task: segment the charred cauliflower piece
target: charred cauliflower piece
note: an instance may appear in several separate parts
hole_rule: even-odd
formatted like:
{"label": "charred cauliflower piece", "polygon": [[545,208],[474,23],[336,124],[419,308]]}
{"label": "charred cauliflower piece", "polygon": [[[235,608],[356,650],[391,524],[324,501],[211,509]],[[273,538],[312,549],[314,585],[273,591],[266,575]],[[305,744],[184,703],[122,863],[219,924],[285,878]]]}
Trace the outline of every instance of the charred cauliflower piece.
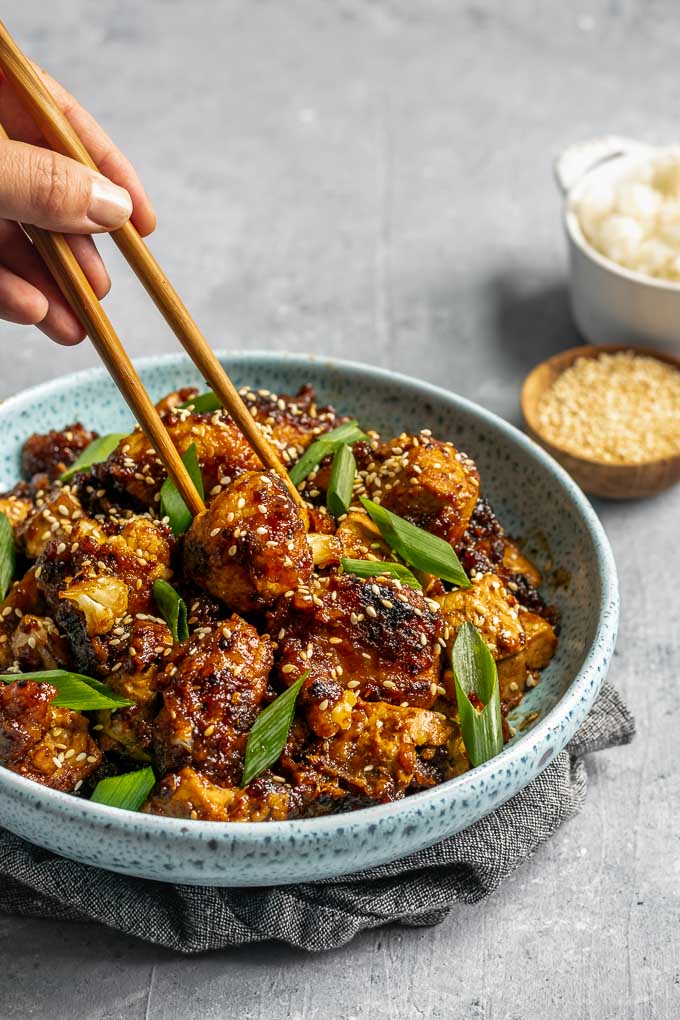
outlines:
{"label": "charred cauliflower piece", "polygon": [[75,790],[102,762],[101,752],[88,733],[89,722],[84,715],[66,708],[54,707],[51,703],[57,692],[53,685],[20,679],[10,684],[0,684],[0,760],[8,769],[49,787],[64,791]]}
{"label": "charred cauliflower piece", "polygon": [[198,394],[197,387],[184,387],[165,395],[155,406],[159,413],[162,414],[175,410],[182,404],[186,403]]}
{"label": "charred cauliflower piece", "polygon": [[[497,662],[501,702],[504,712],[518,704],[526,688],[530,672],[544,667],[553,655],[557,640],[554,629],[547,620],[523,608],[497,575],[490,573],[474,578],[471,588],[452,592],[440,599],[447,629],[446,634],[449,653],[461,624],[466,621],[473,623],[478,629]],[[450,696],[453,697],[452,675],[446,677]]]}
{"label": "charred cauliflower piece", "polygon": [[12,492],[0,497],[0,512],[6,516],[14,529],[24,521],[33,508],[33,500],[20,490],[16,492]]}
{"label": "charred cauliflower piece", "polygon": [[243,613],[261,610],[272,605],[278,597],[308,581],[312,572],[312,557],[306,538],[304,523],[283,482],[275,475],[263,472],[249,472],[239,476],[217,497],[205,512],[195,518],[185,538],[183,559],[185,576],[233,609]]}
{"label": "charred cauliflower piece", "polygon": [[439,598],[447,628],[447,647],[450,652],[461,625],[465,622],[472,623],[478,630],[496,660],[512,656],[524,648],[525,642],[524,630],[520,621],[517,599],[508,591],[499,577],[494,574],[486,574],[473,580],[470,588],[454,590]]}
{"label": "charred cauliflower piece", "polygon": [[277,671],[282,683],[290,684],[308,670],[309,674],[298,701],[305,709],[310,728],[320,736],[326,737],[348,727],[357,697],[430,708],[438,694],[440,646],[440,619],[435,605],[415,591],[386,576],[366,581],[352,575],[343,574],[333,576],[283,600],[270,619],[269,630],[278,642]]}
{"label": "charred cauliflower piece", "polygon": [[164,621],[152,619],[143,615],[116,627],[111,635],[100,644],[106,655],[106,666],[104,670],[108,685],[123,697],[135,702],[134,706],[112,710],[103,710],[97,713],[99,743],[103,751],[113,751],[139,761],[150,761],[153,735],[152,723],[156,713],[162,673],[173,650],[173,637]]}
{"label": "charred cauliflower piece", "polygon": [[[5,599],[0,604],[0,671],[4,671],[15,664],[26,670],[44,667],[32,665],[24,665],[25,659],[23,655],[17,657],[17,651],[25,647],[30,650],[32,662],[36,652],[40,653],[40,649],[30,647],[27,640],[31,635],[32,625],[31,620],[43,620],[46,609],[45,601],[39,589],[36,577],[36,567],[31,567],[23,577],[14,582]],[[25,616],[29,622],[28,627],[21,625]],[[45,624],[49,627],[51,620],[45,620]],[[48,648],[52,639],[50,631],[50,640],[47,644]]]}
{"label": "charred cauliflower piece", "polygon": [[296,800],[294,793],[287,784],[273,779],[271,773],[265,772],[244,789],[236,787],[217,785],[205,775],[186,766],[178,772],[169,774],[160,782],[142,810],[147,813],[205,821],[278,821],[287,819]]}
{"label": "charred cauliflower piece", "polygon": [[496,573],[525,608],[545,616],[556,622],[557,615],[554,609],[547,607],[537,589],[541,582],[541,575],[537,568],[522,552],[516,543],[509,539],[488,501],[481,497],[477,502],[465,533],[456,548],[462,564],[471,578],[490,572]]}
{"label": "charred cauliflower piece", "polygon": [[258,422],[269,439],[278,449],[285,465],[290,467],[296,462],[307,447],[322,434],[349,420],[346,416],[341,416],[330,406],[318,407],[314,389],[307,385],[301,388],[296,396],[278,395],[264,389],[254,391],[246,386],[239,391],[254,418]]}
{"label": "charred cauliflower piece", "polygon": [[[207,499],[221,491],[223,487],[242,472],[261,469],[261,463],[231,418],[223,411],[195,415],[187,409],[176,409],[162,415],[163,422],[175,446],[182,455],[193,444],[195,444]],[[124,439],[97,472],[98,481],[105,486],[126,494],[145,507],[151,507],[157,504],[161,485],[167,476],[166,471],[144,434],[137,428],[132,434]]]}
{"label": "charred cauliflower piece", "polygon": [[[24,672],[29,672],[66,667],[71,659],[66,641],[51,618],[25,613],[18,622],[8,644],[12,664],[19,667]],[[0,649],[0,663],[4,657]]]}
{"label": "charred cauliflower piece", "polygon": [[402,435],[391,442],[354,445],[364,494],[415,525],[437,535],[453,544],[462,536],[466,529],[477,500],[480,482],[474,462],[450,443],[434,439],[428,433],[418,435]]}
{"label": "charred cauliflower piece", "polygon": [[71,465],[99,434],[87,430],[81,423],[75,423],[57,431],[51,431],[45,434],[33,434],[25,442],[22,450],[21,461],[23,475],[29,481],[37,475],[44,475],[49,482],[57,480],[66,469]]}
{"label": "charred cauliflower piece", "polygon": [[417,752],[425,750],[428,757],[447,744],[453,732],[452,725],[436,713],[420,708],[403,708],[382,702],[370,703],[360,701],[353,710],[349,727],[314,749],[307,759],[308,764],[322,773],[336,779],[351,792],[362,797],[383,802],[401,798],[410,786],[430,786],[436,781]]}
{"label": "charred cauliflower piece", "polygon": [[23,519],[14,527],[17,548],[32,560],[37,559],[50,541],[55,540],[68,542],[75,525],[85,517],[80,501],[73,488],[67,485],[62,487],[53,487],[38,494],[34,504]]}
{"label": "charred cauliflower piece", "polygon": [[270,638],[259,635],[256,629],[234,614],[213,630],[207,628],[197,631],[178,650],[164,676],[163,705],[154,723],[154,750],[161,772],[176,770],[185,765],[191,765],[213,777],[232,783],[240,780],[247,738],[265,694],[273,657]]}
{"label": "charred cauliflower piece", "polygon": [[171,538],[168,527],[147,518],[136,518],[127,522],[117,535],[108,537],[89,526],[78,525],[70,537],[70,544],[52,540],[38,562],[39,586],[57,624],[67,636],[76,668],[89,676],[108,672],[112,667],[110,652],[115,640],[114,631],[126,620],[141,614],[156,613],[151,590],[155,579],[169,577]]}

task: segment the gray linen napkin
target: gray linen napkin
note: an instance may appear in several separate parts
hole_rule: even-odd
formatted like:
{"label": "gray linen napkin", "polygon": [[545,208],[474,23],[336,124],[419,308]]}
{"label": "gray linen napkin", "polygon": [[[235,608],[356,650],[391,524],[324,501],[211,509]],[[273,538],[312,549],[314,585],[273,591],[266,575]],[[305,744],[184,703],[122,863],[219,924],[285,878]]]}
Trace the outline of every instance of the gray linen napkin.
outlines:
{"label": "gray linen napkin", "polygon": [[61,858],[0,829],[0,909],[6,913],[79,921],[98,921],[114,929],[181,952],[190,953],[273,939],[312,951],[332,949],[350,941],[360,931],[392,923],[414,926],[430,926],[443,920],[456,902],[474,903],[488,895],[583,805],[587,788],[586,769],[582,758],[586,753],[630,742],[635,732],[634,721],[613,687],[606,683],[586,721],[569,745],[530,785],[489,816],[455,836],[404,859],[365,872],[323,882],[268,888],[228,889],[172,885],[118,875]]}

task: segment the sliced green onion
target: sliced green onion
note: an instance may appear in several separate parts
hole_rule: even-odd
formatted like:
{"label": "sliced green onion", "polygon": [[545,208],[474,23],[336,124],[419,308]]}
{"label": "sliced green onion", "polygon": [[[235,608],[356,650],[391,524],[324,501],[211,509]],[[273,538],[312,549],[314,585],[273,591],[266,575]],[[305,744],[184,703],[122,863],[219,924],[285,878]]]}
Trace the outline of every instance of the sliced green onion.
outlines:
{"label": "sliced green onion", "polygon": [[206,413],[221,409],[222,405],[215,393],[211,391],[207,391],[192,398],[178,405],[179,409],[189,409],[195,413]]}
{"label": "sliced green onion", "polygon": [[383,575],[389,575],[415,589],[422,589],[421,584],[406,566],[395,562],[375,561],[356,559],[342,558],[341,563],[344,570],[361,578],[366,579]]}
{"label": "sliced green onion", "polygon": [[16,561],[16,556],[12,525],[9,519],[4,513],[0,513],[0,601],[4,599],[10,588],[14,576]]}
{"label": "sliced green onion", "polygon": [[189,638],[187,606],[185,602],[173,587],[163,579],[157,579],[153,585],[153,595],[161,615],[167,624],[173,636],[175,642],[183,641]]}
{"label": "sliced green onion", "polygon": [[356,421],[349,421],[324,434],[307,448],[300,459],[289,471],[290,478],[294,485],[299,485],[326,456],[335,452],[338,447],[343,445],[350,445],[358,441],[368,439],[367,435],[359,429]]}
{"label": "sliced green onion", "polygon": [[80,711],[88,711],[133,706],[134,702],[119,695],[109,687],[96,679],[60,669],[52,670],[0,675],[0,680],[8,684],[23,680],[27,680],[52,684],[57,690],[57,695],[51,703],[54,707],[63,707]]}
{"label": "sliced green onion", "polygon": [[414,568],[442,579],[460,587],[466,588],[470,587],[470,582],[455,552],[448,542],[414,525],[369,499],[361,497],[362,504],[378,527],[384,540],[398,555]]}
{"label": "sliced green onion", "polygon": [[79,471],[84,470],[97,463],[105,461],[116,448],[123,439],[127,437],[128,433],[123,434],[109,434],[99,437],[91,442],[81,453],[72,465],[64,471],[60,478],[61,482],[67,482]]}
{"label": "sliced green onion", "polygon": [[306,670],[286,691],[281,694],[259,714],[249,734],[241,786],[245,787],[263,771],[278,759],[287,741],[298,695],[303,683],[309,674]]}
{"label": "sliced green onion", "polygon": [[[471,764],[476,767],[498,754],[503,748],[499,685],[496,664],[489,649],[476,628],[470,622],[464,622],[460,629],[453,647],[452,658],[457,703],[463,740]],[[484,707],[480,710],[470,699],[471,693]]]}
{"label": "sliced green onion", "polygon": [[133,811],[138,811],[146,800],[155,784],[155,776],[151,767],[146,767],[133,772],[100,780],[95,787],[90,799],[93,802]]}
{"label": "sliced green onion", "polygon": [[346,513],[352,501],[353,488],[356,471],[356,462],[350,446],[342,444],[335,450],[327,493],[327,507],[330,513],[336,518]]}
{"label": "sliced green onion", "polygon": [[[174,535],[184,534],[191,524],[193,517],[176,487],[174,482],[169,476],[163,483],[160,492],[160,517],[168,517]],[[195,444],[193,442],[181,458],[199,494],[203,499],[204,491],[200,468]]]}

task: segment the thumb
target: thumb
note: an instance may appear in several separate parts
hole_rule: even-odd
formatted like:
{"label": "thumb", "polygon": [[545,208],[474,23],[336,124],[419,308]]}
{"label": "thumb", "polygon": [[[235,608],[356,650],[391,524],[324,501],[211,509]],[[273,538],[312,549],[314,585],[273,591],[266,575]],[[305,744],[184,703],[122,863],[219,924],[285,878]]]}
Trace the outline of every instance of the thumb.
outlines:
{"label": "thumb", "polygon": [[132,201],[127,191],[100,174],[67,157],[47,149],[14,141],[0,141],[0,217],[66,233],[82,234],[109,231],[121,226],[131,217]]}

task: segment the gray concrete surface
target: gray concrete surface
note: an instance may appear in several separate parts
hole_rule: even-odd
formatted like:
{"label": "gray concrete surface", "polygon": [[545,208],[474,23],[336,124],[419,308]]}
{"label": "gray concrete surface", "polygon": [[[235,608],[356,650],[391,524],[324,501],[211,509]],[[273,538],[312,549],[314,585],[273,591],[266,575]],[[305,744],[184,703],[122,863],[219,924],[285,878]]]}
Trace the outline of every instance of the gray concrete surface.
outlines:
{"label": "gray concrete surface", "polygon": [[[550,162],[564,144],[611,130],[657,141],[677,139],[677,43],[680,15],[673,1],[599,0],[581,3],[375,0],[220,2],[172,0],[23,0],[2,13],[25,47],[88,104],[135,161],[156,201],[160,224],[152,246],[214,344],[324,352],[361,358],[445,384],[516,421],[519,382],[534,361],[577,340],[568,316],[563,243]],[[6,1018],[142,1020],[424,1018],[479,1020],[550,1018],[669,1020],[680,1015],[680,794],[677,759],[680,608],[677,593],[679,491],[646,503],[597,505],[617,555],[623,591],[622,633],[612,675],[639,720],[635,745],[592,757],[587,807],[489,901],[456,911],[437,929],[372,933],[339,952],[315,958],[270,945],[185,959],[94,927],[0,917],[0,1015]],[[36,332],[0,326],[0,395],[95,361],[91,349],[57,350]],[[174,349],[173,340],[116,254],[104,245],[115,283],[108,309],[134,355]]]}

